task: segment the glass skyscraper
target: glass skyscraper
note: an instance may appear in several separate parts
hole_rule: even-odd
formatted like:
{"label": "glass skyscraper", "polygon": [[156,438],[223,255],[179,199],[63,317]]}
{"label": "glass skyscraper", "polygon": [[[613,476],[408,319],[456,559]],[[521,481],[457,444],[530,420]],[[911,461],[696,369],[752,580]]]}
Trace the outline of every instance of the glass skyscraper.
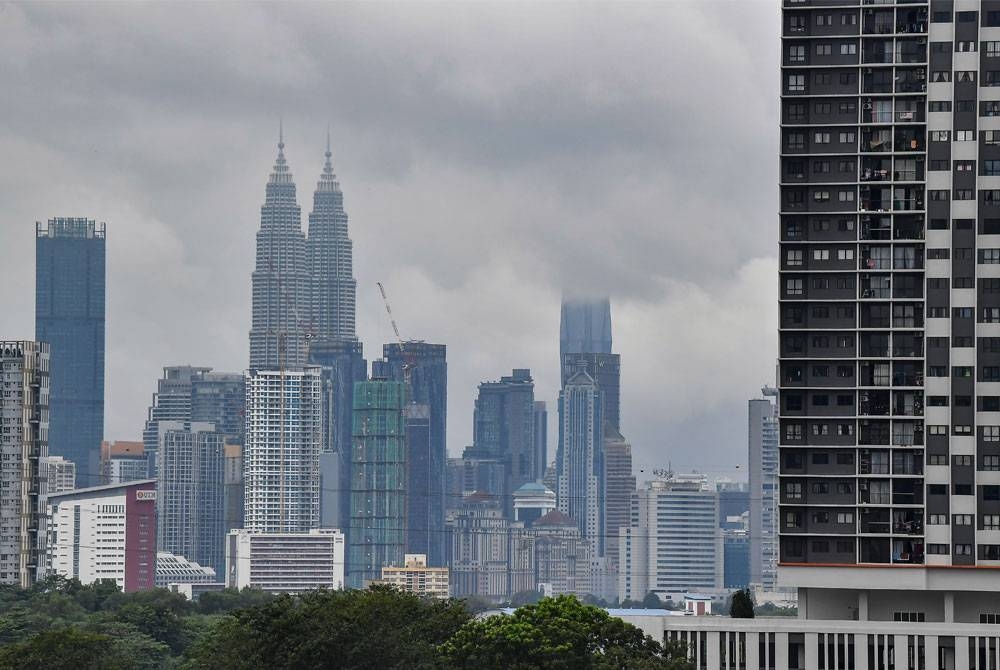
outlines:
{"label": "glass skyscraper", "polygon": [[50,344],[50,417],[48,437],[50,453],[76,463],[76,483],[80,487],[100,485],[99,455],[104,428],[105,324],[105,225],[85,218],[54,218],[45,223],[36,223],[36,339]]}

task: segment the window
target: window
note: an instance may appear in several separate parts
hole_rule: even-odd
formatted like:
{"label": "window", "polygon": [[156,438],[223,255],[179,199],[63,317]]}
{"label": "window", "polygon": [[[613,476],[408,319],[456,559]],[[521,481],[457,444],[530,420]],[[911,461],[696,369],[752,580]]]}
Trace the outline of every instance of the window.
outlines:
{"label": "window", "polygon": [[948,312],[947,308],[943,307],[931,307],[928,311],[928,318],[948,318]]}
{"label": "window", "polygon": [[[827,435],[830,427],[826,424],[813,424],[811,428],[813,436]],[[816,462],[814,458],[814,463]]]}
{"label": "window", "polygon": [[812,372],[813,376],[818,377],[828,377],[829,367],[826,365],[814,365],[812,368]]}
{"label": "window", "polygon": [[786,424],[785,429],[785,434],[786,440],[802,440],[802,424]]}
{"label": "window", "polygon": [[973,377],[973,368],[970,366],[952,366],[952,376],[958,378],[969,378]]}
{"label": "window", "polygon": [[805,137],[803,133],[796,132],[792,132],[787,134],[786,143],[786,147],[791,150],[802,149],[804,148],[805,141]]}
{"label": "window", "polygon": [[972,545],[968,544],[954,544],[954,555],[961,556],[971,556],[972,552]]}
{"label": "window", "polygon": [[813,162],[813,173],[830,173],[830,162],[823,160],[817,160]]}
{"label": "window", "polygon": [[1000,442],[1000,426],[982,426],[982,438],[984,442]]}
{"label": "window", "polygon": [[980,381],[987,382],[1000,382],[1000,366],[983,366]]}
{"label": "window", "polygon": [[836,519],[836,523],[841,524],[854,524],[854,517],[853,513],[849,512],[841,512],[837,514]]}
{"label": "window", "polygon": [[817,232],[822,232],[830,230],[830,221],[827,219],[821,219],[813,221],[813,230]]}
{"label": "window", "polygon": [[801,469],[803,465],[801,453],[789,452],[785,454],[785,467],[793,469]]}
{"label": "window", "polygon": [[829,250],[825,249],[813,249],[813,260],[829,260]]}
{"label": "window", "polygon": [[893,616],[893,620],[897,622],[925,622],[925,612],[894,612]]}
{"label": "window", "polygon": [[982,85],[986,87],[993,87],[1000,86],[1000,71],[996,70],[990,70],[985,73],[984,81],[983,79]]}
{"label": "window", "polygon": [[956,71],[956,81],[960,83],[974,83],[976,80],[976,71]]}
{"label": "window", "polygon": [[1000,41],[985,41],[983,44],[983,49],[987,58],[991,58],[1000,57]]}
{"label": "window", "polygon": [[[840,55],[855,55],[857,52],[857,46],[854,42],[849,44],[840,44]],[[842,18],[846,18],[845,14]]]}
{"label": "window", "polygon": [[849,482],[838,482],[836,488],[838,494],[843,495],[849,495],[853,493],[853,484]]}
{"label": "window", "polygon": [[[847,260],[854,260],[854,249],[837,249],[837,259],[842,261]],[[853,193],[851,193],[852,198],[853,200]],[[1000,252],[1000,248],[996,251]]]}
{"label": "window", "polygon": [[949,192],[946,190],[937,189],[933,190],[928,190],[928,197],[930,201],[948,201],[949,197]]}
{"label": "window", "polygon": [[1000,26],[1000,11],[987,11],[985,17],[983,24],[984,26],[993,27]]}
{"label": "window", "polygon": [[930,141],[934,142],[937,141],[945,142],[949,141],[950,137],[950,131],[946,130],[941,130],[937,131],[930,131]]}
{"label": "window", "polygon": [[831,140],[831,136],[829,132],[816,132],[814,135],[814,143],[819,144],[828,144]]}
{"label": "window", "polygon": [[801,74],[789,74],[787,80],[787,87],[790,92],[803,92],[805,89],[805,76]]}
{"label": "window", "polygon": [[815,50],[817,56],[827,56],[831,55],[831,44],[817,44]]}
{"label": "window", "polygon": [[927,227],[931,230],[947,230],[949,227],[949,223],[948,219],[935,218],[930,220]]}
{"label": "window", "polygon": [[[950,11],[935,11],[932,15],[932,22],[937,23],[952,23],[952,15]],[[798,18],[797,16],[792,18]]]}
{"label": "window", "polygon": [[[953,288],[959,289],[964,288],[970,289],[974,287],[974,277],[956,277],[953,281]],[[973,346],[969,344],[963,346]]]}
{"label": "window", "polygon": [[790,266],[798,266],[803,264],[803,252],[799,249],[791,249],[786,251],[786,264]]}
{"label": "window", "polygon": [[[932,454],[927,457],[927,462],[929,466],[944,466],[948,465],[947,461],[947,457],[941,454]],[[944,523],[943,521],[940,523]]]}
{"label": "window", "polygon": [[951,101],[929,101],[929,112],[951,112]]}
{"label": "window", "polygon": [[983,175],[988,176],[1000,176],[1000,160],[985,160],[983,164]]}
{"label": "window", "polygon": [[[945,260],[949,258],[950,252],[949,248],[929,248],[927,251],[927,260]],[[932,288],[947,288],[947,284],[943,286],[932,286]],[[927,281],[935,281],[937,280],[931,279]]]}
{"label": "window", "polygon": [[1000,500],[1000,486],[992,485],[987,485],[982,487],[982,494],[983,500],[994,501]]}
{"label": "window", "polygon": [[1000,116],[1000,102],[996,101],[983,101],[981,104],[981,116],[990,117]]}
{"label": "window", "polygon": [[981,469],[984,471],[1000,471],[1000,455],[984,455],[982,461],[982,465]]}
{"label": "window", "polygon": [[[839,160],[838,163],[838,171],[842,173],[853,173],[855,169],[853,161],[845,160]],[[853,230],[853,221],[847,221],[850,225],[849,230]],[[844,221],[840,222],[844,224]],[[842,231],[845,228],[841,228]]]}
{"label": "window", "polygon": [[975,141],[975,130],[956,130],[955,133],[955,141]]}
{"label": "window", "polygon": [[789,47],[788,56],[788,60],[791,62],[805,62],[805,47],[802,45],[793,45]]}
{"label": "window", "polygon": [[996,353],[1000,352],[1000,338],[993,337],[991,338],[981,338],[982,348],[984,352]]}
{"label": "window", "polygon": [[830,115],[831,111],[831,103],[818,102],[814,104],[814,110],[817,115]]}
{"label": "window", "polygon": [[813,200],[816,202],[828,202],[830,199],[830,191],[814,191],[813,196]]}
{"label": "window", "polygon": [[803,295],[804,291],[803,283],[803,279],[786,279],[786,295]]}
{"label": "window", "polygon": [[951,81],[951,72],[946,70],[940,70],[932,72],[932,81],[936,83],[945,83]]}
{"label": "window", "polygon": [[815,84],[820,85],[827,85],[831,84],[832,80],[831,74],[827,73],[818,73],[814,75]]}
{"label": "window", "polygon": [[928,488],[928,495],[947,495],[947,486],[942,484],[929,484],[927,488]]}
{"label": "window", "polygon": [[825,394],[817,394],[812,396],[811,403],[814,406],[829,406],[829,396]]}
{"label": "window", "polygon": [[[837,365],[837,378],[852,378],[854,375],[854,370],[853,366],[847,365]],[[853,428],[853,426],[848,425],[848,427]],[[852,434],[850,433],[840,433],[843,434]]]}
{"label": "window", "polygon": [[983,308],[983,316],[982,323],[1000,323],[1000,308]]}
{"label": "window", "polygon": [[972,307],[962,307],[960,308],[953,308],[953,318],[960,319],[968,319],[972,318]]}
{"label": "window", "polygon": [[857,108],[856,106],[856,102],[850,101],[852,102],[842,102],[838,103],[838,110],[840,114],[848,114],[856,112]]}
{"label": "window", "polygon": [[947,377],[947,370],[946,366],[928,366],[927,371],[927,377]]}
{"label": "window", "polygon": [[839,81],[841,85],[848,85],[854,83],[856,76],[854,73],[847,72],[849,73],[841,73],[839,76]]}
{"label": "window", "polygon": [[948,406],[948,396],[940,395],[927,395],[928,406],[936,407],[941,407]]}
{"label": "window", "polygon": [[805,105],[800,103],[792,103],[787,106],[788,119],[793,122],[800,121],[804,121],[806,117],[805,110]]}
{"label": "window", "polygon": [[972,41],[959,41],[955,43],[955,52],[976,52],[976,42]]}
{"label": "window", "polygon": [[958,172],[970,172],[974,170],[974,162],[964,160],[960,161],[956,160],[954,163],[955,170]]}
{"label": "window", "polygon": [[829,541],[825,540],[813,540],[811,543],[811,551],[818,553],[829,553]]}
{"label": "window", "polygon": [[979,264],[1000,264],[1000,248],[987,248],[979,250]]}
{"label": "window", "polygon": [[972,435],[973,431],[971,425],[959,424],[955,424],[952,429],[952,433],[955,435]]}
{"label": "window", "polygon": [[[855,202],[855,192],[852,190],[848,191],[838,191],[838,198],[839,202]],[[972,191],[969,191],[970,195],[970,200]]]}
{"label": "window", "polygon": [[971,189],[954,189],[954,200],[973,200],[975,196],[974,195],[974,191]]}
{"label": "window", "polygon": [[814,482],[811,487],[812,493],[817,494],[829,494],[829,482]]}
{"label": "window", "polygon": [[846,132],[840,132],[838,137],[840,143],[851,143],[855,142],[856,137],[854,131],[850,131]]}
{"label": "window", "polygon": [[[839,465],[853,465],[854,461],[854,453],[838,453],[836,456],[836,463]],[[840,424],[838,427],[838,434],[853,434],[853,424]],[[851,430],[840,430],[845,428]]]}
{"label": "window", "polygon": [[983,140],[984,144],[989,145],[996,145],[1000,144],[1000,130],[982,130]]}
{"label": "window", "polygon": [[944,544],[927,544],[927,554],[944,555],[948,555],[948,545]]}
{"label": "window", "polygon": [[786,482],[785,487],[785,492],[786,498],[793,499],[802,499],[802,484],[799,482]]}
{"label": "window", "polygon": [[942,160],[938,159],[929,161],[928,171],[946,171],[950,168],[947,160]]}
{"label": "window", "polygon": [[954,514],[953,517],[953,524],[957,526],[971,526],[973,523],[973,515],[969,514]]}
{"label": "window", "polygon": [[983,522],[983,530],[1000,530],[1000,515],[996,514],[987,514],[982,516]]}
{"label": "window", "polygon": [[980,396],[981,406],[981,411],[988,412],[1000,412],[1000,396]]}
{"label": "window", "polygon": [[928,516],[928,525],[947,525],[947,515],[943,514],[932,514]]}
{"label": "window", "polygon": [[977,20],[977,11],[960,11],[956,13],[956,18],[957,22],[962,23],[975,23]]}
{"label": "window", "polygon": [[953,491],[954,495],[970,496],[973,494],[972,485],[970,484],[953,484]]}

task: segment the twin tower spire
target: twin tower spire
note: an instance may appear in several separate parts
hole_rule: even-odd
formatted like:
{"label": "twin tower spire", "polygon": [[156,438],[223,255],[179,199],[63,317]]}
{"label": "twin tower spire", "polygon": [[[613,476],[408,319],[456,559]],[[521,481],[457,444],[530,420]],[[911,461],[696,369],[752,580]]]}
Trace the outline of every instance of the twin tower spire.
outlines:
{"label": "twin tower spire", "polygon": [[327,136],[325,160],[313,197],[313,208],[308,217],[307,235],[302,231],[301,210],[297,202],[295,182],[284,154],[283,127],[279,127],[278,154],[267,185],[257,238],[256,266],[252,275],[253,313],[250,334],[250,369],[269,369],[300,367],[307,362],[309,343],[315,342],[356,341],[356,281],[353,276],[353,246],[348,234],[348,218],[343,206],[343,195],[332,167],[329,130]]}

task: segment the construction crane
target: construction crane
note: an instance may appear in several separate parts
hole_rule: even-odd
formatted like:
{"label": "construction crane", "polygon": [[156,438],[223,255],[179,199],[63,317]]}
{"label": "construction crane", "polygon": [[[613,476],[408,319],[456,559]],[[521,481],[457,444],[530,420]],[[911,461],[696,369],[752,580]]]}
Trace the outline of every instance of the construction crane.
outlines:
{"label": "construction crane", "polygon": [[392,313],[387,294],[382,283],[377,281],[377,285],[381,294],[388,317],[395,335],[400,353],[403,358],[402,368],[405,386],[412,395],[411,380],[412,370],[415,366],[413,355],[407,351],[396,322]]}

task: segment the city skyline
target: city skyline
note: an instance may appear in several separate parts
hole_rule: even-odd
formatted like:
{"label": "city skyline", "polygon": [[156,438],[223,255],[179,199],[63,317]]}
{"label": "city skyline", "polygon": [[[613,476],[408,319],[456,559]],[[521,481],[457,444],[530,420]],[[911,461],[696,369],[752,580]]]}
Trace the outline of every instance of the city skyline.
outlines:
{"label": "city skyline", "polygon": [[[254,90],[273,82],[274,101],[234,89],[228,110],[187,88],[177,94],[191,103],[168,118],[150,111],[156,83],[131,71],[138,54],[120,52],[121,79],[112,85],[130,100],[119,107],[96,102],[78,114],[72,132],[33,105],[31,116],[19,110],[24,73],[4,73],[11,130],[0,133],[19,169],[8,176],[9,204],[0,220],[5,235],[4,266],[20,272],[32,222],[70,211],[109,223],[107,439],[138,439],[152,382],[164,365],[192,364],[239,372],[245,363],[253,231],[259,220],[260,186],[273,162],[278,117],[285,116],[286,154],[300,184],[312,184],[323,163],[326,125],[330,123],[332,162],[348,196],[358,289],[358,335],[371,351],[393,339],[374,282],[386,284],[404,337],[449,344],[449,453],[456,456],[471,440],[470,413],[477,384],[519,366],[533,369],[537,397],[554,405],[560,376],[556,367],[559,299],[565,286],[611,294],[616,318],[616,350],[623,355],[623,427],[633,445],[637,470],[672,461],[677,468],[715,469],[742,460],[744,396],[772,377],[771,359],[748,363],[742,354],[748,347],[773,352],[773,239],[765,225],[776,205],[770,165],[745,181],[735,179],[730,154],[768,155],[777,101],[753,93],[752,115],[721,119],[721,90],[696,101],[665,81],[619,82],[611,75],[623,64],[619,37],[608,37],[595,46],[595,58],[609,59],[588,78],[572,77],[569,64],[552,63],[525,84],[540,96],[546,79],[564,82],[539,102],[535,121],[513,115],[517,63],[498,63],[473,45],[433,46],[438,35],[460,25],[473,37],[516,38],[526,57],[545,62],[549,40],[542,35],[524,35],[488,8],[450,18],[430,11],[406,39],[406,48],[426,48],[430,63],[387,72],[385,91],[372,91],[366,82],[381,71],[356,79],[357,55],[341,57],[327,39],[319,42],[309,23],[326,23],[322,11],[298,8],[285,19],[281,63],[256,68]],[[656,60],[692,61],[683,44],[708,48],[680,25],[710,25],[732,44],[700,65],[747,93],[770,84],[755,65],[724,74],[742,56],[776,62],[776,51],[736,29],[776,34],[776,14],[728,6],[639,9],[611,17],[590,9],[533,8],[535,22],[559,40],[575,45],[598,23],[612,19],[620,29],[655,23],[660,33],[642,32]],[[49,9],[9,7],[0,29],[24,62],[32,62],[30,41],[45,44]],[[168,34],[169,17],[136,9],[137,31],[150,37],[144,50],[191,51],[193,37]],[[477,63],[499,96],[494,114],[485,98],[467,100],[450,88],[474,73],[456,61]],[[249,55],[248,28],[271,18],[268,9],[253,7],[242,22],[219,31],[224,48]],[[79,33],[110,45],[123,20],[99,11],[84,15]],[[339,20],[348,34],[370,16],[396,36],[402,25],[383,10],[346,7]],[[448,95],[430,115],[422,93],[409,101],[398,84],[423,68],[428,87]],[[30,337],[31,300],[14,296],[9,337]],[[55,49],[29,75],[35,85],[50,77],[53,91],[64,87]],[[219,65],[205,71],[199,85],[230,91],[218,78],[230,77],[238,90],[247,74]],[[618,101],[648,86],[665,91],[661,99],[641,96],[634,114]],[[614,251],[601,251],[587,239],[607,231],[614,220]],[[74,187],[42,197],[37,173]],[[588,96],[599,97],[591,117],[569,112]],[[693,380],[657,396],[664,375]],[[546,117],[564,122],[567,138],[550,138]],[[719,199],[709,186],[715,179],[734,185],[729,198]],[[723,200],[753,202],[751,214],[739,216]],[[714,381],[726,374],[735,390],[719,395]],[[369,48],[394,52],[392,44],[377,35]],[[211,10],[195,9],[207,26],[220,18]],[[710,138],[726,150],[693,151]],[[600,193],[581,208],[580,189]],[[693,127],[692,109],[712,122]],[[153,282],[149,268],[171,269]],[[278,42],[267,39],[262,51],[273,54]],[[355,92],[356,96],[318,94],[320,90]],[[722,332],[731,327],[747,334],[734,338]],[[692,229],[683,222],[696,218],[707,223]],[[490,130],[509,140],[494,145]],[[193,347],[190,329],[204,334]],[[644,61],[637,70],[661,71]],[[703,196],[690,190],[700,180]],[[24,36],[5,32],[14,24]]]}

